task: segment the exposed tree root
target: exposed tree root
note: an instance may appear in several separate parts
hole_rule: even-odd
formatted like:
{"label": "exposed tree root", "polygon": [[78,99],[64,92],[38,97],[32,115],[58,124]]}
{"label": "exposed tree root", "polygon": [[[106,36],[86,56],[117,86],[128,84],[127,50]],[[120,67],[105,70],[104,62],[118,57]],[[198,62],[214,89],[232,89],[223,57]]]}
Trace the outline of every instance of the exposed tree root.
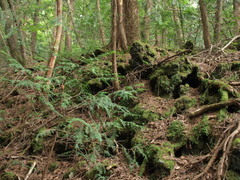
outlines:
{"label": "exposed tree root", "polygon": [[226,106],[230,106],[233,105],[237,106],[238,109],[240,109],[240,98],[234,98],[236,99],[232,99],[225,102],[221,102],[208,105],[203,106],[191,112],[189,112],[189,117],[195,117],[203,114],[207,112],[215,110],[226,107]]}

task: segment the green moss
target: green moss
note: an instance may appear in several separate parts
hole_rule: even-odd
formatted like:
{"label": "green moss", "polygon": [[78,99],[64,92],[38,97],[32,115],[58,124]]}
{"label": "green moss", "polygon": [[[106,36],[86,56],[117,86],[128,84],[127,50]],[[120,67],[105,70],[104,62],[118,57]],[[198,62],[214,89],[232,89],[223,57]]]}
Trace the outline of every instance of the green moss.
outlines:
{"label": "green moss", "polygon": [[69,168],[65,173],[64,172],[63,179],[70,179],[77,175],[77,171],[76,168],[72,167],[73,168]]}
{"label": "green moss", "polygon": [[132,68],[135,68],[139,66],[139,65],[148,64],[154,62],[156,60],[156,56],[157,54],[156,50],[149,45],[139,41],[135,41],[130,48],[130,53],[132,57],[131,61],[130,62]]}
{"label": "green moss", "polygon": [[38,140],[34,139],[31,145],[32,149],[32,150],[34,154],[41,153],[44,147],[44,138],[38,138]]}
{"label": "green moss", "polygon": [[230,170],[228,170],[226,174],[226,180],[240,180],[240,174],[234,171]]}
{"label": "green moss", "polygon": [[1,174],[0,179],[3,180],[18,180],[18,177],[12,172],[5,172]]}
{"label": "green moss", "polygon": [[195,105],[197,101],[192,97],[185,95],[177,99],[174,105],[176,109],[177,114],[178,113],[182,113],[181,112],[186,110]]}
{"label": "green moss", "polygon": [[169,126],[167,130],[167,136],[170,141],[177,142],[182,142],[186,140],[186,139],[185,135],[186,136],[184,132],[185,128],[183,123],[180,121],[173,121]]}
{"label": "green moss", "polygon": [[232,144],[233,144],[233,147],[240,147],[240,138],[235,138]]}
{"label": "green moss", "polygon": [[180,96],[185,95],[187,95],[189,93],[190,89],[190,88],[189,84],[184,84],[186,85],[180,85],[180,89],[179,92]]}
{"label": "green moss", "polygon": [[153,90],[156,94],[157,95],[164,97],[169,97],[173,96],[174,91],[177,87],[181,85],[183,81],[187,79],[187,78],[193,71],[194,67],[191,62],[190,62],[185,58],[178,58],[174,60],[166,63],[162,65],[150,75],[150,84]]}
{"label": "green moss", "polygon": [[191,141],[196,144],[200,144],[203,137],[208,137],[210,135],[211,131],[210,124],[209,125],[209,120],[208,116],[204,116],[201,122],[199,122],[196,126],[192,128],[191,132],[190,141]]}
{"label": "green moss", "polygon": [[85,177],[88,179],[102,179],[100,180],[108,179],[109,175],[110,177],[111,172],[110,170],[106,170],[109,169],[106,167],[109,167],[109,162],[107,161],[103,161],[103,162],[96,165],[91,169],[86,172]]}
{"label": "green moss", "polygon": [[48,169],[51,173],[52,172],[58,168],[59,164],[58,162],[53,162],[49,165]]}

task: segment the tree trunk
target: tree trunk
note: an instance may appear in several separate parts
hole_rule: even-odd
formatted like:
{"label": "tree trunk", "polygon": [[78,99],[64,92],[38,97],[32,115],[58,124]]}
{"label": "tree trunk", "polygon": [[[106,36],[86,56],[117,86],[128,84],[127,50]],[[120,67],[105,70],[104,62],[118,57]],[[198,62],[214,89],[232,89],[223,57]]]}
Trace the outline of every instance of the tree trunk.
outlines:
{"label": "tree trunk", "polygon": [[69,12],[70,19],[72,24],[72,27],[76,37],[76,40],[80,47],[81,47],[81,43],[80,34],[79,36],[80,32],[76,29],[76,26],[74,20],[74,0],[67,0]]}
{"label": "tree trunk", "polygon": [[[19,55],[18,44],[18,37],[16,33],[10,33],[12,34],[6,38],[10,53],[13,58],[23,65],[24,65],[24,63],[20,54]],[[3,11],[4,9],[6,16],[5,32],[7,35],[10,31],[11,32],[12,28],[16,28],[14,21],[13,23],[13,18],[11,18],[12,16],[9,12],[10,7],[9,6],[8,2],[5,0],[0,0],[0,5]]]}
{"label": "tree trunk", "polygon": [[[34,32],[32,32],[31,39],[31,53],[33,60],[36,52],[37,33],[37,30],[34,30]],[[36,25],[40,22],[39,17],[39,10],[40,9],[36,8],[34,14],[33,20],[34,24],[34,26],[38,26]],[[39,6],[40,4],[40,0],[36,0],[36,5]]]}
{"label": "tree trunk", "polygon": [[237,25],[236,31],[236,35],[240,34],[240,0],[235,0],[233,1],[234,5],[234,14],[236,19]]}
{"label": "tree trunk", "polygon": [[100,0],[97,0],[96,2],[97,10],[98,16],[97,14],[99,25],[100,36],[102,41],[102,45],[105,45],[106,43],[105,31],[104,28],[102,19],[101,14]]}
{"label": "tree trunk", "polygon": [[113,83],[114,85],[114,89],[115,91],[119,90],[119,84],[117,68],[116,51],[117,29],[117,21],[118,5],[117,1],[121,1],[119,0],[113,0],[112,2],[113,12],[112,23],[113,21],[112,26],[112,50],[114,51],[112,55],[112,71],[114,75],[114,79]]}
{"label": "tree trunk", "polygon": [[173,11],[173,20],[175,24],[176,32],[176,37],[178,44],[178,45],[180,48],[183,44],[183,36],[181,31],[181,27],[178,13],[177,12],[178,10],[176,6],[174,5],[172,5]]}
{"label": "tree trunk", "polygon": [[161,37],[162,36],[158,33],[160,33],[159,30],[156,30],[155,33],[155,46],[156,46],[160,47],[161,45],[160,41]]}
{"label": "tree trunk", "polygon": [[215,43],[219,43],[220,41],[221,24],[222,20],[222,12],[223,4],[223,0],[217,0],[216,5],[215,21],[214,35],[214,39]]}
{"label": "tree trunk", "polygon": [[135,41],[140,40],[139,22],[139,18],[138,1],[136,0],[123,0],[124,8],[124,13],[125,29],[127,40],[127,45],[129,46]]}
{"label": "tree trunk", "polygon": [[147,0],[147,3],[145,9],[144,24],[143,36],[143,40],[146,42],[149,42],[150,36],[150,30],[151,16],[150,17],[151,13],[152,5],[152,0]]}
{"label": "tree trunk", "polygon": [[[72,11],[69,7],[68,10],[69,11],[67,15],[67,25],[65,33],[65,46],[66,50],[70,55],[72,51],[72,35],[73,23],[71,20],[71,12],[72,14],[71,10]],[[71,7],[72,5],[71,1],[70,3],[69,1],[70,5]]]}
{"label": "tree trunk", "polygon": [[57,26],[56,27],[55,33],[53,46],[52,48],[52,52],[50,58],[48,62],[48,71],[46,73],[46,77],[48,78],[52,77],[53,70],[54,68],[57,55],[58,52],[61,39],[62,29],[62,0],[56,0],[56,18],[59,21]]}
{"label": "tree trunk", "polygon": [[211,42],[209,29],[208,20],[206,5],[204,1],[205,0],[199,0],[199,4],[200,8],[201,17],[203,32],[203,36],[205,48],[208,49],[211,47]]}

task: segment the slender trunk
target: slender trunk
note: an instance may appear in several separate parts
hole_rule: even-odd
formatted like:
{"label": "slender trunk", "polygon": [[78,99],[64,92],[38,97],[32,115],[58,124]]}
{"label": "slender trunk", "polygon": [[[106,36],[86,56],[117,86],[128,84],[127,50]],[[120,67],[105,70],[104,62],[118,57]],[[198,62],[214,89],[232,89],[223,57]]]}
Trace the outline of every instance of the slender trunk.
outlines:
{"label": "slender trunk", "polygon": [[206,5],[204,1],[205,0],[199,0],[200,11],[201,15],[202,24],[203,32],[203,36],[205,48],[208,49],[211,47],[211,42],[209,29],[208,20]]}
{"label": "slender trunk", "polygon": [[124,14],[125,28],[127,40],[128,41],[127,43],[129,47],[134,41],[140,40],[139,22],[139,18],[138,1],[136,0],[123,0],[124,8]]}
{"label": "slender trunk", "polygon": [[144,24],[143,36],[143,40],[146,42],[149,42],[150,36],[150,30],[151,16],[150,17],[151,13],[152,5],[152,0],[148,0],[145,8]]}
{"label": "slender trunk", "polygon": [[222,12],[223,4],[223,0],[217,0],[216,5],[215,21],[214,35],[214,39],[215,43],[219,43],[220,41],[221,24],[222,20]]}
{"label": "slender trunk", "polygon": [[119,90],[120,87],[119,86],[118,74],[117,69],[116,51],[117,30],[117,5],[118,7],[117,1],[119,0],[113,0],[113,15],[112,20],[113,18],[112,22],[113,20],[112,27],[112,50],[114,51],[112,55],[112,71],[114,75],[114,80],[113,85],[114,83],[114,89],[115,91]]}
{"label": "slender trunk", "polygon": [[98,17],[97,15],[98,19],[99,25],[100,36],[102,41],[102,45],[105,45],[106,44],[106,40],[105,33],[103,32],[105,32],[102,19],[101,14],[100,0],[97,0],[96,2]]}
{"label": "slender trunk", "polygon": [[[36,53],[36,49],[37,35],[37,31],[36,29],[33,33],[32,31],[31,40],[31,51],[32,57],[34,60],[34,57]],[[39,10],[40,9],[36,8],[34,14],[33,20],[34,24],[34,26],[37,26],[40,21],[39,18]],[[40,0],[36,0],[36,5],[39,6],[40,4]]]}
{"label": "slender trunk", "polygon": [[156,30],[155,33],[155,46],[161,47],[159,46],[161,46],[160,41],[160,37],[161,37],[159,33],[159,30]]}
{"label": "slender trunk", "polygon": [[48,62],[48,71],[46,73],[46,77],[48,78],[52,77],[52,75],[55,64],[56,59],[60,44],[62,31],[62,0],[56,0],[56,18],[59,21],[57,27],[56,25],[56,30],[54,34],[55,34],[54,41],[52,49],[52,53]]}
{"label": "slender trunk", "polygon": [[[24,63],[20,54],[19,55],[18,44],[18,37],[16,33],[12,33],[11,35],[6,38],[10,53],[13,58],[23,65],[24,65]],[[9,12],[10,7],[9,6],[8,2],[5,0],[0,0],[0,5],[2,9],[3,10],[4,10],[6,15],[5,32],[7,34],[12,31],[12,28],[16,28],[14,21],[13,23],[13,18],[11,18],[12,16]]]}
{"label": "slender trunk", "polygon": [[178,19],[179,14],[178,16],[177,11],[178,10],[176,6],[174,5],[172,5],[173,11],[173,20],[175,24],[176,32],[176,38],[179,46],[181,47],[183,44],[183,36],[181,31],[180,22],[179,17]]}
{"label": "slender trunk", "polygon": [[[116,32],[117,35],[120,40],[121,41],[117,41],[117,49],[122,49],[126,51],[128,48],[126,33],[124,24],[125,24],[123,17],[123,0],[118,0],[117,3],[117,15],[116,20],[117,18],[116,27],[117,27]],[[114,25],[114,22],[113,23]]]}
{"label": "slender trunk", "polygon": [[27,56],[26,43],[25,37],[23,32],[22,29],[22,23],[20,19],[18,18],[16,17],[18,17],[15,11],[15,7],[13,2],[12,0],[8,0],[9,6],[12,13],[13,14],[13,18],[15,22],[16,26],[18,30],[18,36],[20,40],[20,47],[22,59],[22,62],[23,66],[31,66],[32,62],[32,59],[31,58]]}
{"label": "slender trunk", "polygon": [[237,26],[236,31],[236,35],[240,34],[240,1],[239,0],[235,0],[233,1],[234,5],[233,3],[234,7],[234,13],[236,20]]}
{"label": "slender trunk", "polygon": [[[67,15],[67,24],[65,32],[65,48],[69,55],[70,53],[71,55],[72,49],[72,34],[73,24],[71,20],[71,11],[69,7]],[[64,36],[64,34],[62,31],[62,36]]]}
{"label": "slender trunk", "polygon": [[74,0],[67,0],[69,12],[69,14],[72,25],[73,30],[76,37],[76,40],[79,46],[81,47],[82,43],[81,45],[81,40],[79,35],[80,33],[76,28],[76,26],[74,20]]}

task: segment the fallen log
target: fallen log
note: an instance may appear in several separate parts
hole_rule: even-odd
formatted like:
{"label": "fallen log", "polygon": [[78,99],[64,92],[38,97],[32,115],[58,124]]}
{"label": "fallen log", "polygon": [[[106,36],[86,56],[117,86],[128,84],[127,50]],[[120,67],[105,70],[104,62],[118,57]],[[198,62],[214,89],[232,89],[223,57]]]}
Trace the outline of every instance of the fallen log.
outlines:
{"label": "fallen log", "polygon": [[240,111],[240,98],[234,98],[236,99],[231,99],[225,102],[221,102],[208,105],[207,105],[200,107],[197,109],[193,111],[191,111],[188,113],[190,118],[198,116],[210,111],[212,111],[223,108],[227,106],[229,106],[233,105],[237,107],[237,109],[239,109]]}

